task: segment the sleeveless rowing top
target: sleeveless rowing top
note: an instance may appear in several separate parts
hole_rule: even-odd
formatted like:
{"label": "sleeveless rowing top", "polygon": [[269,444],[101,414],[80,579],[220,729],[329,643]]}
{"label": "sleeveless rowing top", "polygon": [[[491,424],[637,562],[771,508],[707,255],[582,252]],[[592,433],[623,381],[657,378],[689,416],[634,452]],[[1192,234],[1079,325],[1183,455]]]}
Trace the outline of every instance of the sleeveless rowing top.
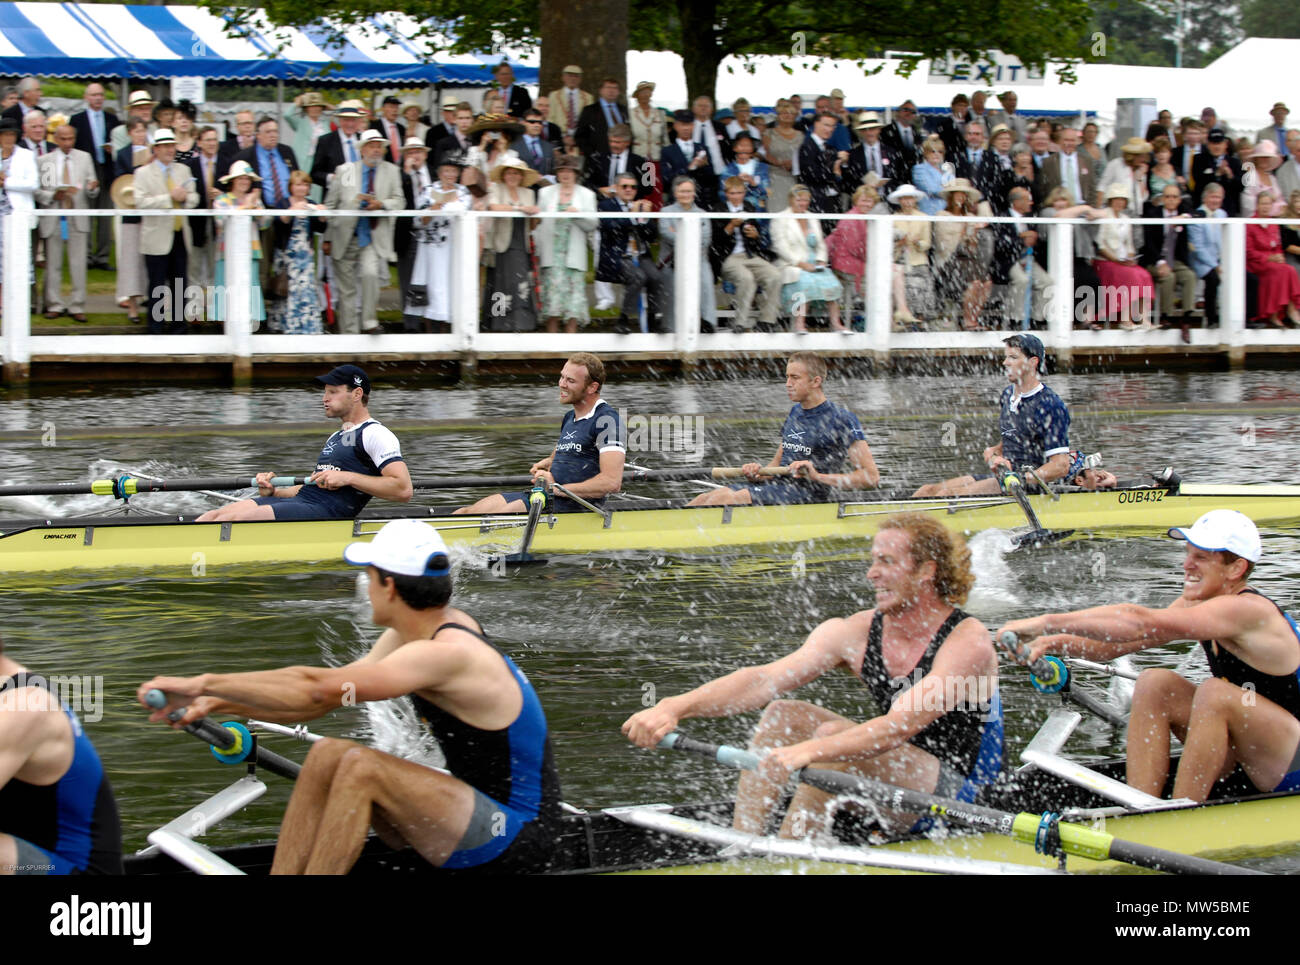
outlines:
{"label": "sleeveless rowing top", "polygon": [[[123,874],[120,825],[115,799],[98,755],[75,714],[64,705],[74,738],[74,754],[69,768],[57,782],[42,786],[11,778],[0,790],[0,832],[15,836],[68,861],[78,873]],[[35,686],[54,693],[47,678],[24,672],[0,680],[0,692]]]}
{"label": "sleeveless rowing top", "polygon": [[549,823],[559,817],[560,786],[544,713],[539,700],[529,681],[510,658],[480,632],[458,623],[446,623],[437,628],[433,636],[445,628],[461,629],[480,639],[499,654],[521,689],[523,701],[519,714],[508,727],[498,730],[485,730],[472,726],[417,694],[411,695],[415,709],[440,745],[446,759],[446,767],[453,775],[502,805],[518,812],[526,821],[539,820]]}
{"label": "sleeveless rowing top", "polygon": [[[990,783],[1001,770],[1003,729],[1000,695],[995,691],[992,695],[975,695],[976,702],[968,701],[941,716],[912,737],[909,743],[935,756],[948,768],[968,779],[957,799],[970,801],[978,785]],[[891,679],[884,665],[882,649],[883,631],[883,615],[879,610],[873,616],[860,674],[862,681],[884,714],[891,705],[931,671],[935,656],[953,629],[970,615],[956,608],[938,629],[926,650],[908,676]],[[943,695],[923,695],[920,700],[941,700]],[[988,706],[981,707],[978,702],[980,696],[988,696]]]}
{"label": "sleeveless rowing top", "polygon": [[[1269,675],[1249,665],[1223,647],[1216,647],[1214,641],[1200,641],[1206,655],[1212,676],[1222,678],[1235,685],[1242,687],[1250,686],[1256,693],[1269,699],[1300,719],[1300,669],[1292,673],[1280,675]],[[1264,597],[1275,606],[1286,620],[1296,638],[1300,643],[1300,630],[1295,622],[1274,600]],[[1258,591],[1248,587],[1240,592],[1264,596]]]}

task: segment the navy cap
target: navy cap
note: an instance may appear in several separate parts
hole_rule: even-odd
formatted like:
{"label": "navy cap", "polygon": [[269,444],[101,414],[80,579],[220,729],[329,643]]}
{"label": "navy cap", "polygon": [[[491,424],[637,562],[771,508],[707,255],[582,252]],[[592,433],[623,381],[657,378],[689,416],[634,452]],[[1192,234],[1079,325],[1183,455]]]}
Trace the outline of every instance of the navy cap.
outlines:
{"label": "navy cap", "polygon": [[361,388],[364,394],[369,394],[371,390],[371,384],[368,376],[360,367],[350,364],[344,364],[337,367],[325,375],[316,377],[315,381],[327,385],[345,385],[351,388]]}
{"label": "navy cap", "polygon": [[692,112],[684,109],[673,111],[673,120],[676,122],[681,122],[686,123],[693,122],[695,118]]}
{"label": "navy cap", "polygon": [[1004,345],[1019,348],[1028,357],[1033,357],[1039,359],[1038,370],[1040,374],[1046,374],[1046,366],[1045,349],[1042,340],[1033,334],[1021,333],[1003,339]]}
{"label": "navy cap", "polygon": [[1219,143],[1226,141],[1227,137],[1226,133],[1221,129],[1216,127],[1209,131],[1206,139],[1208,142]]}

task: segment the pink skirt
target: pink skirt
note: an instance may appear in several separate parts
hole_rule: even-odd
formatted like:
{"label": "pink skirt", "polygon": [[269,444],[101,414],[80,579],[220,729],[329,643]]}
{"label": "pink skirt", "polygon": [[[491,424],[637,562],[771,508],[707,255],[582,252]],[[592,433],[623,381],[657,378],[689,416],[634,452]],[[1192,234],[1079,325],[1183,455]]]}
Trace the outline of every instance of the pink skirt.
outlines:
{"label": "pink skirt", "polygon": [[1123,317],[1132,301],[1149,304],[1154,301],[1154,289],[1150,272],[1139,266],[1126,266],[1099,258],[1094,264],[1102,285],[1102,315],[1106,318]]}

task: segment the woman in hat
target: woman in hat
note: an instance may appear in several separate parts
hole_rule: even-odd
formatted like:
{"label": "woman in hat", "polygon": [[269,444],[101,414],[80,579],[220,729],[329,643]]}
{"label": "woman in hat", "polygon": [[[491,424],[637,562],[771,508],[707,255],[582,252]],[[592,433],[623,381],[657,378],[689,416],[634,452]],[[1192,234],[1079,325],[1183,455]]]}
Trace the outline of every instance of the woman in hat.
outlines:
{"label": "woman in hat", "polygon": [[771,169],[764,161],[757,157],[756,151],[759,145],[759,140],[743,133],[733,141],[734,158],[724,169],[721,180],[734,176],[739,177],[746,185],[745,200],[751,203],[759,211],[768,211],[771,182]]}
{"label": "woman in hat", "polygon": [[800,217],[808,212],[812,194],[804,185],[796,185],[789,193],[789,210],[797,217],[772,220],[771,243],[777,267],[782,270],[782,310],[792,316],[794,333],[807,334],[805,319],[808,312],[827,311],[832,331],[850,332],[840,318],[841,285],[829,267],[829,254],[818,219]]}
{"label": "woman in hat", "polygon": [[171,129],[176,113],[176,106],[170,98],[164,97],[153,106],[152,113],[152,123],[150,127],[150,134],[160,129]]}
{"label": "woman in hat", "polygon": [[508,147],[512,138],[523,133],[522,125],[500,112],[481,115],[466,132],[472,145],[466,155],[466,168],[462,175],[462,180],[477,198],[486,195],[491,172],[509,158],[519,159],[517,154]]}
{"label": "woman in hat", "polygon": [[912,170],[912,181],[924,194],[917,205],[924,214],[935,215],[945,207],[946,199],[941,192],[942,187],[954,179],[953,165],[944,163],[945,148],[941,139],[933,135],[926,138],[922,145],[923,163],[915,165]]}
{"label": "woman in hat", "polygon": [[[260,188],[254,191],[254,183],[263,180],[246,161],[234,161],[226,175],[219,179],[228,189],[212,201],[213,211],[234,210],[256,210],[264,208]],[[266,317],[261,287],[258,282],[262,255],[260,233],[270,219],[259,219],[250,229],[252,252],[249,291],[250,317],[255,331]],[[213,227],[218,246],[214,272],[215,294],[215,318],[225,322],[228,312],[225,285],[225,227],[223,217],[213,217]]]}
{"label": "woman in hat", "polygon": [[[30,211],[35,208],[34,194],[40,183],[35,156],[31,151],[17,146],[21,126],[11,118],[0,119],[0,287],[3,281],[3,245],[6,215],[15,210]],[[31,272],[34,277],[34,265]]]}
{"label": "woman in hat", "polygon": [[1097,190],[1105,196],[1112,185],[1118,184],[1125,187],[1129,216],[1140,217],[1150,194],[1147,184],[1152,145],[1139,137],[1131,137],[1120,147],[1121,155],[1108,162],[1097,184]]}
{"label": "woman in hat", "polygon": [[508,212],[516,216],[486,219],[484,261],[489,265],[482,305],[482,329],[486,331],[507,332],[533,331],[538,327],[528,243],[528,215],[538,214],[533,187],[541,177],[511,151],[507,156],[490,172],[486,203],[487,211]]}
{"label": "woman in hat", "polygon": [[176,162],[185,163],[197,155],[195,132],[195,122],[197,118],[197,108],[187,99],[182,99],[177,103],[173,119],[173,132],[176,142]]}
{"label": "woman in hat", "polygon": [[[541,311],[548,332],[558,332],[560,319],[564,319],[566,333],[575,333],[579,325],[590,322],[585,278],[588,265],[589,238],[599,225],[595,217],[573,217],[564,219],[541,219],[532,231],[540,269]],[[543,187],[538,193],[538,207],[541,212],[595,213],[598,201],[594,192],[578,183],[581,165],[577,158],[559,157],[555,164],[556,184]]]}
{"label": "woman in hat", "polygon": [[313,184],[307,171],[299,169],[290,173],[288,185],[289,199],[286,213],[275,219],[272,275],[286,274],[288,279],[286,297],[272,299],[267,309],[268,331],[289,334],[323,334],[322,307],[318,294],[313,235],[324,231],[324,219],[311,216],[312,212],[323,210],[324,206],[310,201],[309,194]]}
{"label": "woman in hat", "polygon": [[424,111],[421,105],[414,102],[408,102],[402,106],[401,112],[405,125],[407,138],[415,137],[424,143],[431,127],[422,120]]}
{"label": "woman in hat", "polygon": [[[1254,320],[1267,322],[1276,328],[1295,327],[1300,323],[1300,279],[1293,268],[1286,263],[1278,224],[1247,224],[1246,231],[1247,270],[1258,278],[1257,312]],[[1271,210],[1276,199],[1272,191],[1266,189],[1257,193],[1258,206]]]}
{"label": "woman in hat", "polygon": [[763,151],[770,169],[771,184],[769,188],[770,210],[778,212],[786,209],[791,189],[796,185],[794,168],[806,135],[795,127],[799,112],[790,101],[778,101],[776,123],[763,134]]}
{"label": "woman in hat", "polygon": [[957,179],[939,190],[947,198],[947,206],[940,214],[945,219],[932,224],[933,272],[941,298],[961,302],[963,327],[967,331],[979,330],[982,311],[992,289],[988,261],[981,255],[980,244],[986,223],[955,221],[949,219],[979,215],[977,207],[983,194],[966,179]]}
{"label": "woman in hat", "polygon": [[1130,186],[1120,182],[1111,185],[1105,192],[1106,210],[1101,220],[1097,238],[1097,257],[1094,263],[1102,286],[1102,315],[1106,318],[1120,317],[1120,329],[1129,330],[1139,329],[1150,330],[1156,327],[1150,316],[1154,300],[1154,290],[1151,274],[1138,264],[1136,247],[1127,210]]}
{"label": "woman in hat", "polygon": [[1085,123],[1080,132],[1081,140],[1077,150],[1089,158],[1096,164],[1100,164],[1103,160],[1103,152],[1101,147],[1097,142],[1099,134],[1099,127],[1094,121]]}
{"label": "woman in hat", "polygon": [[[1240,215],[1245,218],[1258,217],[1282,217],[1286,207],[1282,191],[1273,173],[1281,163],[1282,158],[1275,142],[1271,140],[1262,140],[1243,156],[1243,161],[1253,165],[1254,177],[1243,177],[1244,187],[1240,197]],[[1267,190],[1274,200],[1271,210],[1257,206],[1258,195]]]}
{"label": "woman in hat", "polygon": [[[337,129],[337,125],[325,116],[326,110],[333,110],[333,105],[326,101],[319,92],[308,91],[298,95],[284,113],[284,120],[293,133],[291,146],[302,170],[310,172],[313,168],[317,143],[321,137]],[[308,197],[314,204],[323,201],[323,192],[319,185],[314,185]]]}
{"label": "woman in hat", "polygon": [[936,313],[935,287],[930,269],[929,254],[932,243],[932,222],[916,218],[919,200],[926,195],[912,184],[904,184],[888,195],[888,201],[897,207],[897,218],[893,227],[894,251],[894,320],[896,331],[907,325],[913,330],[923,327],[926,319],[934,317]]}
{"label": "woman in hat", "polygon": [[415,218],[412,225],[411,242],[417,246],[411,270],[410,287],[404,307],[404,315],[424,317],[426,330],[435,325],[441,327],[451,320],[451,277],[453,260],[452,237],[453,221],[443,213],[470,210],[474,204],[473,197],[467,188],[459,182],[464,158],[456,152],[444,152],[437,164],[437,181],[426,186],[415,202],[417,210],[441,213],[437,215]]}
{"label": "woman in hat", "polygon": [[[121,218],[116,247],[115,287],[118,306],[127,309],[129,323],[140,323],[139,304],[147,286],[147,271],[141,247],[141,220],[139,216],[124,214]],[[148,122],[139,117],[131,117],[121,126],[127,130],[128,143],[117,153],[115,161],[115,177],[134,176],[136,169],[151,162],[152,154],[148,141]],[[134,208],[134,200],[125,200],[125,207]],[[123,208],[115,193],[114,200],[116,207]],[[130,199],[129,192],[123,198]]]}
{"label": "woman in hat", "polygon": [[752,109],[749,101],[743,97],[736,100],[732,106],[732,119],[728,121],[725,128],[727,136],[733,143],[741,135],[746,135],[753,139],[756,146],[760,143],[761,133],[758,127],[752,121]]}
{"label": "woman in hat", "polygon": [[632,130],[632,151],[657,164],[662,150],[668,142],[666,115],[662,109],[652,106],[651,99],[656,85],[649,81],[641,81],[636,86],[633,93],[634,105],[629,108],[628,113],[629,123]]}

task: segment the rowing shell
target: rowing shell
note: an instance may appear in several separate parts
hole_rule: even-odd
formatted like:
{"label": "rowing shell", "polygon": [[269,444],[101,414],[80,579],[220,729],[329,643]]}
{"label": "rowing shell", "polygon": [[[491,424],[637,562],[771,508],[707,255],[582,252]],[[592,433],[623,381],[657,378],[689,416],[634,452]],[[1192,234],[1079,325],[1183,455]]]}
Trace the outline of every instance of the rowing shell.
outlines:
{"label": "rowing shell", "polygon": [[[131,516],[0,521],[0,575],[13,578],[36,573],[116,570],[163,570],[191,576],[224,567],[295,568],[318,563],[341,566],[342,549],[350,542],[368,539],[392,518],[421,518],[437,527],[450,546],[469,551],[510,551],[516,547],[526,523],[526,515],[454,516],[434,507],[407,507],[347,520],[274,522],[194,523],[190,517]],[[903,511],[922,512],[965,534],[988,529],[1013,530],[1025,524],[1024,512],[1014,501],[997,495],[946,499],[891,499],[789,506],[682,507],[670,502],[642,502],[601,515],[585,512],[546,516],[538,527],[530,551],[536,554],[585,555],[625,552],[707,553],[747,547],[850,546],[874,535],[885,518]],[[1044,528],[1102,535],[1160,535],[1172,526],[1187,525],[1211,508],[1239,509],[1262,526],[1300,523],[1300,486],[1182,485],[1177,489],[1137,488],[1028,497]]]}

